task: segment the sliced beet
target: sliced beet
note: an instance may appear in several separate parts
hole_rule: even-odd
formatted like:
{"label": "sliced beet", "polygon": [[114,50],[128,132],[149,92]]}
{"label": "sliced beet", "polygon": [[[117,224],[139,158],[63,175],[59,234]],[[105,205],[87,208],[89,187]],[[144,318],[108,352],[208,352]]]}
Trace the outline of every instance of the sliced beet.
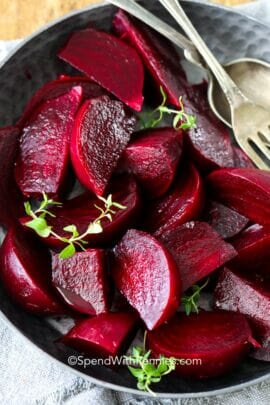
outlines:
{"label": "sliced beet", "polygon": [[[138,219],[140,215],[141,207],[141,199],[139,190],[136,182],[132,177],[123,175],[112,180],[107,194],[112,194],[112,200],[126,207],[126,209],[116,211],[111,222],[107,219],[102,220],[103,233],[88,235],[86,239],[89,243],[91,247],[97,247],[114,244],[118,238],[122,236],[125,231],[130,227],[136,225]],[[71,235],[63,231],[64,227],[72,224],[76,225],[80,234],[85,232],[90,222],[97,218],[100,212],[95,206],[103,207],[102,202],[90,192],[86,192],[66,202],[65,202],[62,207],[58,207],[51,210],[55,217],[47,217],[47,221],[60,236],[68,237]],[[64,248],[63,243],[54,237],[52,236],[42,240],[52,248]],[[24,224],[29,221],[29,217],[23,217],[20,222]]]}
{"label": "sliced beet", "polygon": [[233,146],[234,156],[234,167],[239,168],[256,168],[251,160],[243,150],[237,146]]}
{"label": "sliced beet", "polygon": [[40,88],[36,91],[27,104],[21,117],[19,120],[17,125],[21,127],[25,126],[31,117],[35,110],[37,108],[43,103],[53,98],[56,98],[63,95],[71,90],[73,87],[78,86],[82,87],[84,99],[89,99],[102,96],[107,94],[106,90],[102,88],[97,84],[91,81],[89,78],[81,76],[67,76],[61,75],[58,79],[50,81],[46,83]]}
{"label": "sliced beet", "polygon": [[86,319],[76,324],[60,341],[65,344],[89,355],[104,358],[114,357],[124,353],[128,347],[136,332],[139,316],[134,312],[119,312],[113,313],[101,314],[95,317]]}
{"label": "sliced beet", "polygon": [[234,167],[234,156],[229,133],[226,127],[218,120],[216,118],[204,113],[196,113],[197,121],[197,127],[189,130],[187,137],[187,142],[190,154],[192,158],[201,169],[202,170],[208,172],[218,168],[229,167]]}
{"label": "sliced beet", "polygon": [[167,248],[174,258],[178,268],[182,282],[182,287],[184,291],[200,280],[207,276],[233,258],[238,254],[231,245],[225,242],[211,226],[204,222],[190,222],[185,224],[163,232],[159,237],[161,241]]}
{"label": "sliced beet", "polygon": [[260,278],[253,274],[248,275],[243,275],[227,268],[225,268],[220,274],[218,282],[215,291],[215,304],[217,308],[240,313],[245,315],[249,320],[254,332],[255,337],[262,343],[270,338],[270,283]]}
{"label": "sliced beet", "polygon": [[114,17],[113,23],[116,33],[124,40],[132,45],[139,53],[144,63],[154,80],[159,91],[161,85],[168,96],[168,101],[178,107],[179,107],[179,97],[183,96],[185,102],[187,95],[187,91],[185,86],[187,86],[186,78],[179,61],[179,56],[171,43],[145,25],[129,16],[123,11],[120,9]]}
{"label": "sliced beet", "polygon": [[18,149],[19,137],[20,131],[15,127],[5,127],[0,129],[0,171],[1,175],[0,182],[0,223],[5,226],[8,227],[16,223],[18,219],[23,213],[23,199],[14,177],[14,164]]}
{"label": "sliced beet", "polygon": [[133,173],[149,196],[152,198],[158,197],[166,193],[173,182],[182,153],[183,143],[183,137],[176,131],[172,128],[160,128],[142,131],[129,143],[122,156],[122,164],[132,173]]}
{"label": "sliced beet", "polygon": [[52,265],[53,269],[52,274],[52,280],[54,285],[69,306],[74,310],[91,315],[97,315],[104,312],[108,312],[110,301],[110,289],[108,275],[108,262],[105,251],[101,249],[89,249],[83,252],[77,252],[72,257],[65,259],[60,259],[58,254],[53,253]]}
{"label": "sliced beet", "polygon": [[204,190],[202,180],[196,168],[190,163],[179,168],[178,178],[166,195],[148,204],[146,216],[146,227],[157,236],[161,235],[165,230],[173,228],[186,222],[197,218],[203,209],[204,205]]}
{"label": "sliced beet", "polygon": [[261,274],[270,277],[269,261],[270,261],[270,226],[253,225],[246,229],[240,234],[234,237],[230,242],[234,247],[238,253],[238,256],[232,262],[234,266],[235,266],[244,272],[251,270],[255,270]]}
{"label": "sliced beet", "polygon": [[103,194],[108,183],[122,153],[130,140],[130,136],[134,129],[136,121],[135,117],[129,113],[121,102],[112,100],[106,96],[86,101],[81,108],[76,118],[71,139],[71,157],[74,169],[81,183],[87,188],[100,195]]}
{"label": "sliced beet", "polygon": [[237,212],[217,202],[212,200],[213,201],[209,201],[205,218],[208,223],[218,232],[223,239],[231,238],[240,233],[247,225],[249,221],[247,218],[241,215]]}
{"label": "sliced beet", "polygon": [[20,142],[19,152],[15,168],[15,174],[17,182],[23,194],[27,197],[38,197],[44,192],[53,197],[57,197],[63,191],[68,170],[69,160],[69,149],[70,137],[76,113],[80,104],[82,96],[82,91],[81,87],[75,87],[67,93],[43,103],[35,112],[28,124],[24,127]]}
{"label": "sliced beet", "polygon": [[57,314],[63,314],[67,311],[62,304],[51,284],[51,261],[49,253],[34,236],[26,232],[21,228],[10,228],[4,240],[0,253],[0,277],[10,297],[26,310],[35,313],[42,315]]}
{"label": "sliced beet", "polygon": [[154,238],[150,235],[144,232],[136,230],[129,230],[116,247],[114,251],[115,258],[112,272],[116,286],[134,308],[138,311],[141,318],[145,323],[148,329],[153,329],[163,323],[175,313],[179,305],[180,301],[181,281],[175,264],[171,256],[165,248]]}
{"label": "sliced beet", "polygon": [[91,79],[113,94],[130,107],[137,111],[141,110],[143,102],[143,97],[142,93],[144,80],[144,69],[140,58],[137,52],[123,41],[115,37],[108,33],[90,29],[74,32],[65,46],[59,53],[58,56],[85,74]]}
{"label": "sliced beet", "polygon": [[208,182],[213,195],[214,195],[216,200],[235,210],[248,218],[252,221],[263,225],[266,224],[270,224],[270,172],[257,169],[252,169],[238,168],[236,169],[223,169],[215,171],[208,176]]}
{"label": "sliced beet", "polygon": [[212,312],[201,312],[198,314],[192,314],[188,317],[182,314],[178,314],[166,324],[155,330],[147,333],[147,345],[154,357],[158,357],[162,355],[166,357],[173,357],[183,361],[176,368],[176,372],[183,377],[202,379],[220,376],[237,366],[249,351],[254,341],[251,330],[247,321],[243,315],[230,312],[216,311]]}

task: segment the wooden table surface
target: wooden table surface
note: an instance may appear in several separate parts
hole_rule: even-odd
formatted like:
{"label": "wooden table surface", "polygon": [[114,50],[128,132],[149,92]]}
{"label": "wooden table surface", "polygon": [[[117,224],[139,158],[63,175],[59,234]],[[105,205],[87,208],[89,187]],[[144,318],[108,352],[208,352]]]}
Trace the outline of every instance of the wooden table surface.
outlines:
{"label": "wooden table surface", "polygon": [[[98,3],[101,0],[0,0],[0,39],[12,39],[21,38],[29,34],[46,23],[72,10],[80,8],[94,3]],[[244,3],[252,0],[211,0],[214,2],[229,5],[234,5]]]}

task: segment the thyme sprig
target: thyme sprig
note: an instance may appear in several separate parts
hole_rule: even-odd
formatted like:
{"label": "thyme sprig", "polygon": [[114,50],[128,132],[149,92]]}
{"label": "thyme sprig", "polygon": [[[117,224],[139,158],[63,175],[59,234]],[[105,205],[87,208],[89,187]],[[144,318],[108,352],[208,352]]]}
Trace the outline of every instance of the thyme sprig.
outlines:
{"label": "thyme sprig", "polygon": [[199,309],[198,304],[201,292],[207,285],[210,279],[206,279],[208,280],[201,286],[197,285],[194,285],[190,288],[192,289],[192,293],[190,296],[184,295],[182,299],[182,303],[184,307],[187,316],[188,316],[192,313],[190,312],[194,312],[198,313]]}
{"label": "thyme sprig", "polygon": [[99,216],[89,224],[85,232],[80,234],[75,224],[66,225],[63,229],[64,231],[72,235],[69,237],[63,237],[54,232],[53,227],[47,224],[46,215],[53,217],[56,215],[49,211],[49,206],[61,206],[62,203],[49,199],[46,193],[43,193],[43,199],[40,203],[39,207],[34,211],[30,202],[30,201],[25,202],[24,205],[26,214],[32,218],[31,220],[25,223],[26,226],[34,230],[40,237],[45,238],[52,236],[66,244],[65,248],[59,254],[60,258],[65,259],[73,256],[78,248],[85,250],[85,246],[88,242],[84,239],[91,234],[98,234],[103,232],[102,221],[106,218],[112,222],[113,216],[116,212],[116,209],[126,209],[126,207],[112,200],[112,195],[110,194],[107,198],[96,196],[104,203],[104,208],[97,205],[94,207],[100,211]]}

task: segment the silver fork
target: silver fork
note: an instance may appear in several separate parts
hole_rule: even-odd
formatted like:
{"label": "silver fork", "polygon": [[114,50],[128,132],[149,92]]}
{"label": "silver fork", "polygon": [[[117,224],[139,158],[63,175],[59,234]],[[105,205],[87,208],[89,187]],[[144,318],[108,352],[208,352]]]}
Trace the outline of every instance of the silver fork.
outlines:
{"label": "silver fork", "polygon": [[261,169],[270,170],[270,113],[259,105],[255,104],[245,97],[230,77],[225,71],[196,30],[182,8],[177,0],[157,0],[164,6],[185,32],[193,43],[215,76],[224,92],[229,103],[232,117],[232,126],[235,138],[240,147],[244,150],[255,164]]}

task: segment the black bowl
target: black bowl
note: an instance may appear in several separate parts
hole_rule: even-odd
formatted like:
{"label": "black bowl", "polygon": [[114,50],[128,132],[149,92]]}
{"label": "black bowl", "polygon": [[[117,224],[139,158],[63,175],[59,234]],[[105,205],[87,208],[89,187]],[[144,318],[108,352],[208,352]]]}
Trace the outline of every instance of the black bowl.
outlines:
{"label": "black bowl", "polygon": [[[101,29],[110,29],[112,16],[115,11],[114,7],[107,5],[98,5],[71,14],[46,27],[22,43],[8,58],[0,68],[0,126],[14,123],[21,113],[26,102],[37,88],[48,80],[55,78],[58,74],[71,72],[67,66],[56,57],[57,51],[66,40],[68,36],[73,30],[85,27],[90,23]],[[249,57],[257,58],[270,62],[270,28],[253,19],[221,7],[207,5],[196,2],[183,2],[184,7],[191,19],[213,51],[222,62],[228,62],[238,58]],[[236,390],[264,380],[270,376],[270,364],[247,359],[235,371],[224,377],[205,381],[186,381],[171,375],[155,386],[158,397],[173,397],[177,398],[215,395]],[[45,320],[29,314],[16,306],[9,298],[5,291],[0,288],[1,317],[7,321],[13,328],[15,333],[23,334],[27,339],[26,344],[33,344],[53,359],[60,362],[64,367],[68,367],[68,356],[75,352],[54,342],[65,328],[60,320]],[[76,370],[82,377],[100,385],[113,389],[139,394],[144,394],[136,390],[135,380],[125,368],[116,371],[100,366],[94,366],[84,369],[73,366],[72,371]],[[172,21],[156,0],[146,0],[142,3],[152,11],[157,13],[162,19]]]}

